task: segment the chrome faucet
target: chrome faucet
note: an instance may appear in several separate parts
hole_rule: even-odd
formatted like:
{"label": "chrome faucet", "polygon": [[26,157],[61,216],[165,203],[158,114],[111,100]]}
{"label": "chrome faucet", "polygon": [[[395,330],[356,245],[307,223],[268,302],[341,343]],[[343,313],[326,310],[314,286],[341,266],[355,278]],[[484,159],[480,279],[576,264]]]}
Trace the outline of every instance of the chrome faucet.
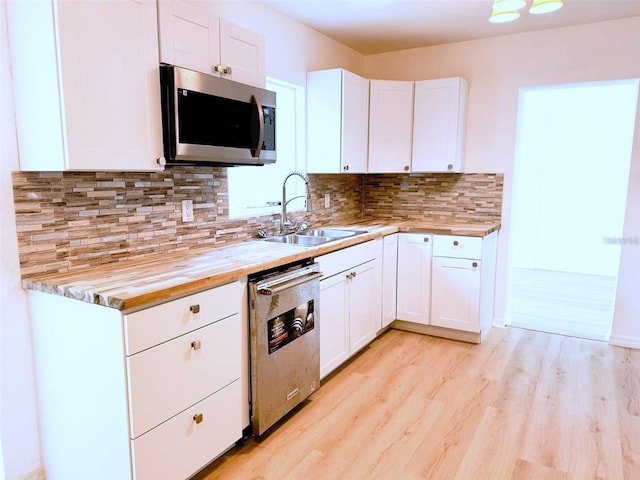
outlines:
{"label": "chrome faucet", "polygon": [[[306,212],[312,212],[310,191],[307,177],[299,171],[293,171],[285,177],[282,188],[282,208],[280,224],[280,233],[284,235],[289,232],[294,225],[287,217],[287,212],[286,207],[288,203],[295,199],[299,198],[306,197]],[[305,184],[306,195],[299,195],[287,200],[286,195],[286,184],[288,179],[293,176],[298,176],[304,180]]]}

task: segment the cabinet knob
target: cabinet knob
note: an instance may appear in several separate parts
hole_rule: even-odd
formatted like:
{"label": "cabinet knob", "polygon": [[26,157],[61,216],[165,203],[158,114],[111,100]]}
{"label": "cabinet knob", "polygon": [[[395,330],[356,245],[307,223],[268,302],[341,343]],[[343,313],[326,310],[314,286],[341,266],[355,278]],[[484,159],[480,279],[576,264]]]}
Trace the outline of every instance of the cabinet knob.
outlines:
{"label": "cabinet knob", "polygon": [[162,156],[157,159],[157,162],[159,165],[164,167],[166,165],[166,161],[165,157]]}
{"label": "cabinet knob", "polygon": [[216,64],[218,65],[214,65],[212,68],[213,71],[216,72],[229,75],[232,71],[231,67],[226,67],[220,64]]}
{"label": "cabinet knob", "polygon": [[476,262],[472,262],[472,267],[477,267],[478,265],[478,263]]}
{"label": "cabinet knob", "polygon": [[197,340],[191,342],[191,348],[195,351],[199,350],[201,347],[201,341]]}
{"label": "cabinet knob", "polygon": [[448,164],[447,167],[448,170],[452,170],[453,169],[453,165],[452,164]]}
{"label": "cabinet knob", "polygon": [[459,244],[460,243],[456,240],[454,240],[453,243],[454,246],[458,246]]}
{"label": "cabinet knob", "polygon": [[199,313],[200,311],[200,306],[199,304],[195,304],[190,306],[190,311],[195,314]]}
{"label": "cabinet knob", "polygon": [[429,237],[424,237],[423,240],[425,242],[429,242]]}
{"label": "cabinet knob", "polygon": [[408,166],[404,166],[404,171],[406,172],[410,170],[410,167]]}
{"label": "cabinet knob", "polygon": [[193,416],[193,419],[196,424],[200,424],[203,420],[203,415],[202,413],[198,413]]}

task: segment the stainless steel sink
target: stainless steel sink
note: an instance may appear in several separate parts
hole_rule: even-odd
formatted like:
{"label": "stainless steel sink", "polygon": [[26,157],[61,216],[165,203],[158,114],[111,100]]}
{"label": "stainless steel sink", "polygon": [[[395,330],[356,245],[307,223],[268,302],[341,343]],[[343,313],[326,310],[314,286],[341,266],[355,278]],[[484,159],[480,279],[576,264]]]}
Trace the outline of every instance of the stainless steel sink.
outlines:
{"label": "stainless steel sink", "polygon": [[346,229],[324,228],[315,228],[304,231],[298,233],[298,235],[310,236],[315,237],[326,237],[332,239],[344,238],[357,235],[359,234],[366,233],[365,231],[351,230]]}
{"label": "stainless steel sink", "polygon": [[315,228],[306,230],[301,232],[278,236],[267,237],[263,240],[270,242],[279,243],[302,246],[314,246],[341,239],[346,238],[368,232],[363,230],[355,230],[331,228]]}
{"label": "stainless steel sink", "polygon": [[304,246],[313,246],[322,244],[328,242],[332,240],[331,238],[323,237],[302,235],[296,234],[289,234],[289,235],[269,237],[264,240],[268,242],[290,244]]}

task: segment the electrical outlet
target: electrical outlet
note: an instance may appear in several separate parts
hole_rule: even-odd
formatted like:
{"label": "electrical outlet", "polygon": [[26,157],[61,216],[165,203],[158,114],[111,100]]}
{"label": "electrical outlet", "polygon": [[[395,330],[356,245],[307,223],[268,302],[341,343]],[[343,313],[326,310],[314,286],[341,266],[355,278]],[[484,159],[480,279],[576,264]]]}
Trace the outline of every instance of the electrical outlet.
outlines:
{"label": "electrical outlet", "polygon": [[328,193],[326,193],[324,198],[325,208],[330,208],[330,194]]}
{"label": "electrical outlet", "polygon": [[182,200],[182,221],[185,222],[190,222],[194,221],[193,201],[191,200]]}

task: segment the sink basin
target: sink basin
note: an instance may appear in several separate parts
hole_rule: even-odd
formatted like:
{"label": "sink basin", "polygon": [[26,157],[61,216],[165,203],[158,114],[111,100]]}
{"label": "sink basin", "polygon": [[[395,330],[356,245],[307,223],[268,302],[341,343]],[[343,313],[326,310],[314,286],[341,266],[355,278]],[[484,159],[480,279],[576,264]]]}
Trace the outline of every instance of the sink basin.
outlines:
{"label": "sink basin", "polygon": [[351,230],[345,229],[323,228],[314,228],[298,233],[297,235],[316,237],[324,237],[334,239],[344,238],[352,236],[359,234],[366,233],[365,231]]}
{"label": "sink basin", "polygon": [[346,238],[360,234],[367,233],[366,231],[360,230],[337,229],[331,228],[315,228],[296,233],[279,236],[266,237],[265,241],[279,243],[302,246],[314,246],[341,239]]}
{"label": "sink basin", "polygon": [[269,237],[265,239],[268,242],[280,243],[297,245],[302,246],[313,246],[323,244],[334,239],[320,236],[311,236],[295,234],[289,234],[289,235]]}

